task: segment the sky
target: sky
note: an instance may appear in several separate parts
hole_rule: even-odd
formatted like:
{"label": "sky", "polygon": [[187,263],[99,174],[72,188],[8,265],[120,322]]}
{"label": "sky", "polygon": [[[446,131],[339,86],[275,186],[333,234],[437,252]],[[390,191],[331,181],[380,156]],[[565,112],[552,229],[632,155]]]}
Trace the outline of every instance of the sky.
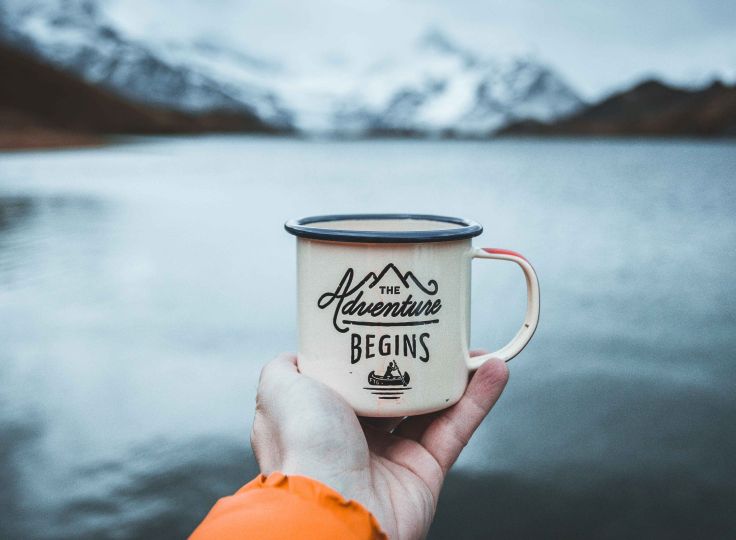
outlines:
{"label": "sky", "polygon": [[532,55],[552,65],[582,96],[593,100],[651,75],[682,84],[699,84],[716,77],[736,81],[736,0],[436,0],[167,0],[102,0],[107,15],[133,36],[172,40],[204,40],[226,44],[251,54],[289,63],[324,61],[358,64],[384,59],[413,44],[430,29],[438,29],[462,45],[486,56]]}

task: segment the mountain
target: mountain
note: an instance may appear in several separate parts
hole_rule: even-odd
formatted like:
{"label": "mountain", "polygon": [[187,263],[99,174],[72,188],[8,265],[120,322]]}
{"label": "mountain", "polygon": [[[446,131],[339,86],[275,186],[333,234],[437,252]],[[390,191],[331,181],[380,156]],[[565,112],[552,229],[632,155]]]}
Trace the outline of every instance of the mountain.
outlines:
{"label": "mountain", "polygon": [[215,111],[197,114],[162,109],[129,101],[116,94],[86,82],[71,74],[48,65],[25,53],[0,44],[0,71],[3,75],[3,81],[0,85],[0,147],[28,147],[89,144],[99,143],[101,134],[141,133],[146,134],[216,131],[253,131],[268,132],[273,129],[251,114],[223,114]]}
{"label": "mountain", "polygon": [[[697,90],[678,89],[652,79],[588,106],[553,69],[532,57],[499,58],[469,50],[438,30],[432,30],[415,43],[386,59],[360,64],[332,61],[299,66],[256,56],[213,39],[182,43],[134,39],[115,26],[105,14],[105,3],[98,0],[0,0],[0,42],[2,48],[3,86],[0,105],[6,133],[13,125],[43,125],[47,128],[96,133],[149,133],[208,131],[300,132],[311,134],[370,136],[439,136],[484,137],[491,135],[559,134],[570,135],[726,135],[736,133],[736,88],[719,83]],[[27,69],[22,69],[12,50],[26,55]],[[90,97],[95,106],[73,96],[73,91]]]}
{"label": "mountain", "polygon": [[261,63],[258,70],[251,68],[252,58],[242,59],[237,53],[218,47],[218,56],[186,53],[179,47],[178,62],[192,66],[228,87],[236,88],[240,85],[255,84],[270,88],[279,104],[288,110],[292,125],[301,132],[340,135],[375,135],[388,134],[431,135],[449,133],[476,136],[488,134],[509,122],[524,118],[547,120],[571,113],[583,104],[576,93],[549,68],[531,59],[514,59],[502,62],[479,56],[462,48],[438,31],[431,31],[407,51],[399,51],[389,59],[372,62],[365,66],[353,64],[324,62],[300,68],[278,63]]}
{"label": "mountain", "polygon": [[[0,5],[0,41],[26,52],[131,101],[159,108],[195,114],[216,112],[224,117],[228,112],[236,116],[257,118],[276,129],[289,129],[289,115],[278,106],[275,96],[267,89],[254,85],[240,84],[233,88],[182,62],[176,61],[176,47],[142,43],[123,35],[107,21],[97,2],[90,0],[1,0]],[[205,46],[201,46],[202,53],[213,52]]]}
{"label": "mountain", "polygon": [[694,90],[676,88],[655,80],[648,80],[629,89],[615,94],[572,115],[554,122],[525,121],[509,125],[500,132],[505,135],[597,135],[620,136],[736,136],[736,86],[728,86],[716,81],[705,88]]}
{"label": "mountain", "polygon": [[133,38],[115,26],[105,14],[105,3],[98,0],[0,0],[0,40],[123,98],[139,104],[193,114],[217,112],[256,117],[276,130],[331,134],[397,134],[483,136],[520,119],[551,120],[575,111],[583,104],[572,89],[548,67],[530,58],[499,60],[464,49],[439,31],[430,31],[416,45],[389,58],[366,65],[325,63],[301,67],[258,57],[218,42],[217,36],[180,43],[160,41],[154,36],[142,40]]}
{"label": "mountain", "polygon": [[517,58],[503,61],[479,55],[460,46],[435,29],[424,36],[413,50],[374,66],[359,83],[358,87],[339,103],[335,123],[338,129],[358,131],[363,130],[379,134],[447,134],[465,136],[486,136],[512,122],[524,119],[550,120],[573,113],[583,105],[582,101],[564,81],[547,66],[530,58]]}

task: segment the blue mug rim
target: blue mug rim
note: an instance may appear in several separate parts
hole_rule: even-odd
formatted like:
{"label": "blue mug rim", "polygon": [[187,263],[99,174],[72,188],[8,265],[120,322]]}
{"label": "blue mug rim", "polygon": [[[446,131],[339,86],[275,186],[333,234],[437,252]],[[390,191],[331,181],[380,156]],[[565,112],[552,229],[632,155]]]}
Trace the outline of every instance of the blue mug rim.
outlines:
{"label": "blue mug rim", "polygon": [[[482,226],[474,221],[456,217],[428,214],[396,213],[371,213],[367,214],[338,214],[311,216],[287,221],[284,225],[286,231],[298,237],[318,240],[342,242],[385,243],[413,243],[450,241],[466,239],[480,235],[483,231]],[[421,231],[383,231],[334,229],[309,226],[313,224],[346,220],[370,221],[375,220],[414,220],[431,221],[456,225],[452,228]]]}

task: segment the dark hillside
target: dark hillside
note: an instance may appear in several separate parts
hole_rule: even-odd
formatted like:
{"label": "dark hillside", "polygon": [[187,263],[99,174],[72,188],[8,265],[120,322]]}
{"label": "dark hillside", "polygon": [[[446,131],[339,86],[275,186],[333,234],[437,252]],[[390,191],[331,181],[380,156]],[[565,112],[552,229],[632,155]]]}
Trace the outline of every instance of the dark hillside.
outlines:
{"label": "dark hillside", "polygon": [[223,131],[268,133],[274,130],[254,115],[241,112],[220,111],[197,115],[162,109],[133,103],[5,45],[0,45],[0,71],[2,82],[0,86],[0,147],[31,146],[44,146],[62,144],[76,144],[99,139],[98,135],[113,134],[149,134],[215,132]]}
{"label": "dark hillside", "polygon": [[676,88],[651,79],[628,90],[617,93],[571,116],[549,124],[533,121],[526,121],[513,124],[503,129],[500,135],[583,135],[626,136],[736,136],[736,88],[718,82],[699,90],[687,90]]}

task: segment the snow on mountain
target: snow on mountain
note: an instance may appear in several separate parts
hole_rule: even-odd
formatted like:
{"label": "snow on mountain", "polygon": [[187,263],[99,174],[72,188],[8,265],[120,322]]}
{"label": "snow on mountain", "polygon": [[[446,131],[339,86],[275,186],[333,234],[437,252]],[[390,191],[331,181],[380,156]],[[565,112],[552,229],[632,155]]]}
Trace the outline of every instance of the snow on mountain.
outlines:
{"label": "snow on mountain", "polygon": [[198,42],[193,45],[163,44],[157,49],[161,57],[174,64],[185,66],[218,83],[229,95],[247,99],[251,88],[267,88],[273,109],[264,117],[268,120],[278,119],[302,132],[324,133],[333,131],[330,114],[335,102],[346,89],[343,77],[338,73],[327,68],[322,64],[302,66],[298,69],[280,63],[261,61],[241,54],[228,47]]}
{"label": "snow on mountain", "polygon": [[337,114],[336,124],[343,122],[355,130],[362,124],[364,129],[381,132],[408,132],[431,133],[453,132],[462,135],[483,135],[491,133],[511,122],[529,118],[546,121],[570,114],[582,106],[582,101],[572,89],[548,67],[531,59],[513,59],[505,61],[482,57],[455,44],[440,32],[432,31],[415,48],[404,55],[374,66],[360,83],[342,102]]}
{"label": "snow on mountain", "polygon": [[334,62],[316,62],[310,65],[295,66],[254,57],[235,48],[200,39],[185,43],[157,42],[155,37],[135,40],[111,24],[96,0],[0,0],[0,38],[133,100],[191,112],[219,110],[248,110],[272,125],[313,133],[402,133],[441,134],[449,132],[460,135],[484,136],[520,119],[552,120],[575,112],[582,104],[576,93],[546,65],[529,58],[499,60],[464,49],[438,31],[431,31],[412,48],[385,60],[364,65]]}
{"label": "snow on mountain", "polygon": [[[135,101],[191,112],[204,112],[216,110],[248,111],[275,125],[283,126],[289,123],[288,113],[279,106],[276,96],[265,87],[240,83],[234,86],[212,77],[206,72],[179,60],[185,55],[176,52],[176,45],[158,46],[133,40],[122,34],[107,21],[97,3],[91,0],[4,0],[0,5],[0,38],[64,69],[76,73],[89,82],[98,84]],[[208,54],[216,57],[217,51],[202,45],[191,47],[190,57],[197,59]],[[255,62],[245,62],[241,56],[240,66],[255,71],[265,68]]]}

